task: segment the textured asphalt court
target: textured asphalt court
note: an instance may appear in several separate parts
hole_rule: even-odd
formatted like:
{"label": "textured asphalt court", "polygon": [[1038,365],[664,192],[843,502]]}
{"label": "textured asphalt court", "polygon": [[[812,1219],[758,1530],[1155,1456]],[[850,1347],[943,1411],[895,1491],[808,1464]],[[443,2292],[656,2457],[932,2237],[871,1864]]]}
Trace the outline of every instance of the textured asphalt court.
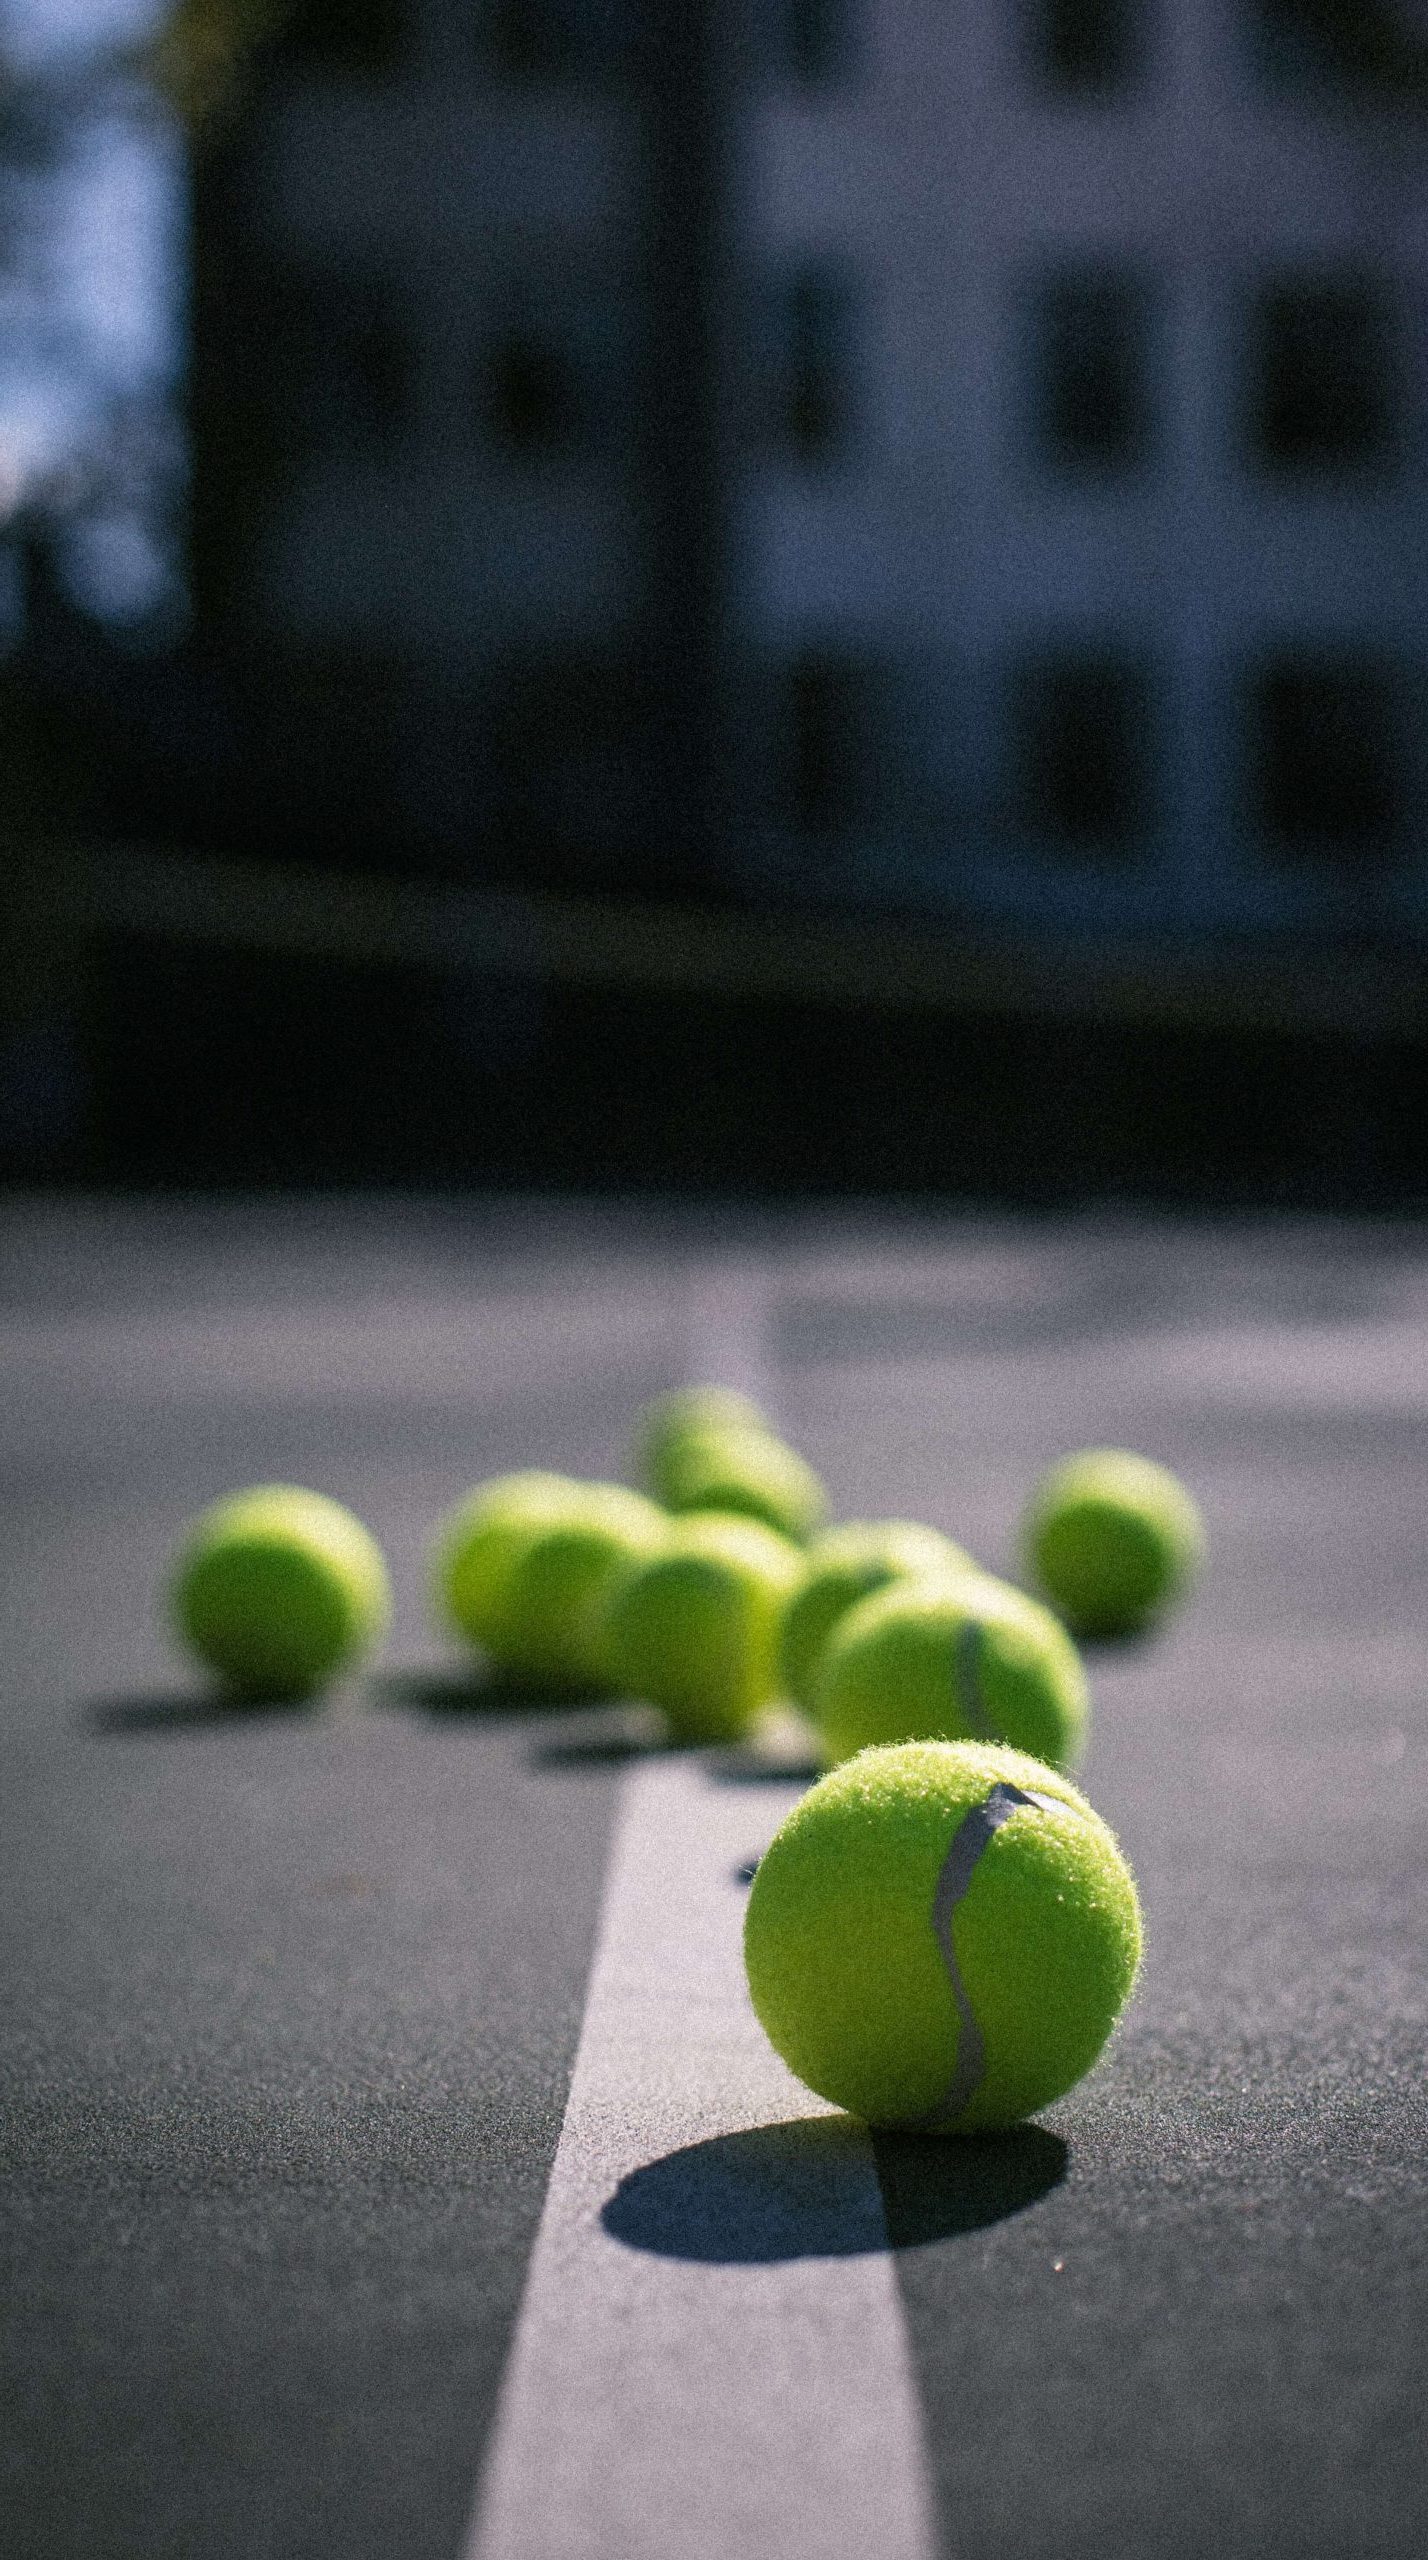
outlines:
{"label": "textured asphalt court", "polygon": [[[1428,1678],[1428,1235],[1417,1229],[807,1215],[783,1220],[403,1204],[187,1208],[8,1204],[0,1228],[4,2266],[0,2544],[17,2559],[478,2560],[766,2560],[1134,2554],[1405,2560],[1428,2542],[1424,2409]],[[1040,2125],[996,2144],[870,2143],[781,2076],[737,2007],[735,1839],[754,1850],[789,1785],[632,1752],[617,1715],[475,1697],[424,1622],[421,1556],[431,1520],[475,1476],[525,1461],[613,1471],[638,1399],[693,1368],[758,1380],[847,1513],[921,1515],[1003,1562],[1021,1497],[1046,1458],[1091,1438],[1141,1444],[1184,1470],[1206,1503],[1216,1560],[1203,1597],[1156,1646],[1098,1656],[1090,1792],[1120,1832],[1145,1890],[1151,1949],[1141,1997],[1104,2066]],[[213,1715],[154,1624],[155,1575],[181,1522],[211,1492],[265,1475],[317,1482],[357,1505],[392,1554],[400,1621],[378,1671],[312,1714]]]}

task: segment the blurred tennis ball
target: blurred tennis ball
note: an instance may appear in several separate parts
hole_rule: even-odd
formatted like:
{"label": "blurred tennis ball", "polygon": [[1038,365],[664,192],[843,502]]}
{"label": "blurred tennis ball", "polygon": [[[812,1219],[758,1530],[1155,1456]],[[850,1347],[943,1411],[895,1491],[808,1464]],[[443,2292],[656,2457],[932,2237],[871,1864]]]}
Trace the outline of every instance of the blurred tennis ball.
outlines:
{"label": "blurred tennis ball", "polygon": [[933,1528],[906,1521],[845,1522],[816,1536],[807,1549],[804,1576],[786,1611],[781,1635],[780,1664],[785,1692],[803,1707],[810,1707],[818,1664],[837,1625],[856,1604],[891,1583],[980,1570],[965,1550]]}
{"label": "blurred tennis ball", "polygon": [[799,1542],[809,1536],[826,1515],[827,1503],[823,1485],[807,1462],[770,1431],[728,1425],[688,1431],[666,1447],[654,1480],[654,1491],[673,1513],[708,1511],[745,1516]]}
{"label": "blurred tennis ball", "polygon": [[815,1677],[812,1712],[827,1760],[838,1762],[867,1747],[915,1739],[1003,1743],[1064,1770],[1075,1763],[1085,1739],[1089,1706],[1086,1678],[1076,1647],[1050,1610],[988,1574],[970,1574],[942,1585],[920,1582],[894,1583],[857,1604],[839,1623],[824,1651]]}
{"label": "blurred tennis ball", "polygon": [[528,1679],[604,1688],[612,1677],[604,1629],[605,1604],[614,1585],[631,1567],[661,1552],[672,1530],[668,1515],[643,1495],[617,1484],[580,1484],[569,1507],[533,1528],[513,1559],[501,1590],[499,1656],[504,1666]]}
{"label": "blurred tennis ball", "polygon": [[508,1579],[522,1551],[540,1529],[569,1514],[580,1493],[577,1481],[567,1475],[541,1470],[522,1470],[479,1483],[449,1512],[437,1530],[432,1587],[440,1616],[468,1643],[499,1655],[505,1638],[504,1595]]}
{"label": "blurred tennis ball", "polygon": [[171,1615],[180,1637],[237,1697],[295,1699],[312,1694],[368,1651],[389,1623],[390,1595],[385,1561],[374,1539],[352,1512],[320,1493],[284,1485],[265,1485],[237,1491],[214,1504],[194,1523],[174,1565],[170,1590]]}
{"label": "blurred tennis ball", "polygon": [[1188,1490],[1166,1467],[1133,1452],[1098,1448],[1068,1456],[1051,1469],[1036,1488],[1023,1523],[1022,1546],[1031,1577],[1078,1635],[1110,1636],[1134,1633],[1164,1613],[1191,1586],[1204,1560],[1205,1536],[1200,1512]]}
{"label": "blurred tennis ball", "polygon": [[767,1416],[753,1399],[741,1391],[714,1383],[675,1389],[650,1401],[642,1410],[637,1425],[635,1444],[636,1471],[641,1481],[657,1491],[667,1453],[689,1434],[728,1428],[766,1431],[771,1428]]}
{"label": "blurred tennis ball", "polygon": [[673,1739],[686,1743],[725,1741],[742,1734],[777,1691],[777,1649],[783,1609],[800,1576],[800,1552],[776,1532],[753,1519],[698,1513],[672,1523],[663,1551],[631,1569],[613,1588],[603,1622],[605,1656],[617,1685],[663,1709]]}

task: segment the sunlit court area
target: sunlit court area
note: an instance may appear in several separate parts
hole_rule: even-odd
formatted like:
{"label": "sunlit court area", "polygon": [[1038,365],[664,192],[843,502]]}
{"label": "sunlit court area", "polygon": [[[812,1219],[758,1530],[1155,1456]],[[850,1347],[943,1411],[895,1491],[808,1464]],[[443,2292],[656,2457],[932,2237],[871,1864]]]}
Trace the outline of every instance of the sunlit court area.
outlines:
{"label": "sunlit court area", "polygon": [[1428,2541],[1428,1992],[1428,5],[1394,0],[0,0],[0,2546],[22,2560],[1416,2560]]}

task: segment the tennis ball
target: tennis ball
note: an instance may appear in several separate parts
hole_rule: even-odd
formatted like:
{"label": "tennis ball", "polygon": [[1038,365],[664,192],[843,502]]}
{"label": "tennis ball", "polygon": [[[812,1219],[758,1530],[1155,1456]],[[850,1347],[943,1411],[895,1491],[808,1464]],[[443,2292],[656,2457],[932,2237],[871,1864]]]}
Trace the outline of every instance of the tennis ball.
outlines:
{"label": "tennis ball", "polygon": [[1135,1883],[1109,1829],[1066,1778],[1020,1752],[977,1744],[917,1742],[863,1752],[815,1785],[786,1819],[755,1871],[745,1924],[745,1960],[753,2005],[770,2040],[793,2072],[820,2096],[875,2125],[952,2132],[1007,2127],[1061,2097],[1096,2061],[1136,1980],[1142,1929]]}
{"label": "tennis ball", "polygon": [[1023,1549],[1031,1576],[1078,1634],[1100,1637],[1134,1632],[1158,1616],[1190,1586],[1203,1560],[1205,1541],[1201,1515],[1190,1493],[1167,1468],[1134,1453],[1104,1448],[1077,1453],[1052,1468],[1037,1487],[1023,1523]]}
{"label": "tennis ball", "polygon": [[825,1516],[827,1505],[823,1485],[804,1460],[770,1431],[725,1425],[688,1431],[665,1448],[655,1473],[654,1490],[673,1513],[707,1511],[748,1516],[797,1541],[807,1538]]}
{"label": "tennis ball", "polygon": [[677,1389],[658,1397],[644,1407],[640,1416],[635,1444],[636,1470],[641,1481],[657,1492],[666,1453],[692,1432],[726,1428],[769,1430],[768,1419],[754,1400],[739,1390],[713,1383]]}
{"label": "tennis ball", "polygon": [[608,1669],[603,1624],[603,1605],[614,1584],[630,1566],[659,1552],[670,1534],[670,1517],[644,1496],[619,1485],[586,1484],[576,1487],[567,1506],[531,1530],[516,1553],[501,1588],[496,1652],[504,1665],[526,1678],[599,1687],[606,1685]]}
{"label": "tennis ball", "polygon": [[866,1747],[914,1739],[1004,1743],[1064,1769],[1074,1763],[1084,1739],[1089,1704],[1084,1670],[1073,1642],[1049,1610],[988,1574],[969,1574],[942,1584],[896,1583],[856,1604],[835,1629],[816,1671],[811,1711],[827,1758],[835,1763]]}
{"label": "tennis ball", "polygon": [[911,1522],[847,1522],[819,1535],[807,1549],[805,1574],[786,1611],[781,1638],[780,1669],[787,1694],[805,1707],[811,1703],[815,1671],[834,1628],[856,1603],[892,1582],[979,1571],[968,1553],[935,1529]]}
{"label": "tennis ball", "polygon": [[170,1595],[173,1620],[181,1637],[238,1697],[294,1699],[313,1693],[370,1647],[385,1629],[390,1612],[388,1577],[381,1551],[361,1522],[341,1505],[318,1493],[288,1486],[261,1486],[234,1493],[211,1506],[194,1524],[174,1566]]}
{"label": "tennis ball", "polygon": [[440,1614],[471,1644],[498,1652],[504,1639],[503,1596],[511,1571],[527,1543],[548,1523],[568,1515],[580,1492],[575,1479],[549,1471],[524,1470],[489,1480],[475,1487],[445,1518],[437,1533],[432,1580]]}
{"label": "tennis ball", "polygon": [[759,1711],[776,1693],[778,1635],[784,1606],[799,1577],[799,1551],[772,1530],[754,1520],[710,1514],[695,1514],[672,1523],[662,1552],[634,1567],[611,1592],[603,1623],[604,1656],[618,1685],[664,1710],[673,1739],[686,1743],[731,1740],[747,1729]]}

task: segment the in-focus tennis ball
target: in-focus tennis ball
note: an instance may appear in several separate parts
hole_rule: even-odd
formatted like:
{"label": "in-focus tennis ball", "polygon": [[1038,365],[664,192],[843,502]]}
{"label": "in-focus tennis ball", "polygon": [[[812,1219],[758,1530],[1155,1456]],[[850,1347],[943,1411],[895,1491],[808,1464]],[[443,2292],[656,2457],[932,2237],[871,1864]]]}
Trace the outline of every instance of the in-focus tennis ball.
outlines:
{"label": "in-focus tennis ball", "polygon": [[239,1491],[214,1504],[196,1521],[176,1561],[171,1588],[173,1622],[186,1643],[238,1697],[297,1698],[313,1693],[370,1648],[384,1630],[390,1613],[389,1579],[380,1549],[360,1521],[341,1505],[316,1492],[285,1486],[262,1486]]}
{"label": "in-focus tennis ball", "polygon": [[968,1744],[914,1743],[864,1752],[816,1784],[788,1817],[756,1869],[745,1924],[745,1959],[754,2008],[779,2055],[814,2092],[875,2125],[953,2132],[1005,2127],[1053,2102],[1095,2063],[1135,1981],[1142,1943],[1137,1889],[1111,1832],[1066,1778],[1014,1750]]}
{"label": "in-focus tennis ball", "polygon": [[439,1612],[468,1643],[498,1653],[504,1638],[503,1597],[511,1570],[529,1540],[550,1522],[568,1516],[579,1495],[578,1483],[569,1476],[542,1470],[523,1470],[480,1483],[456,1505],[437,1529],[433,1581]]}
{"label": "in-focus tennis ball", "polygon": [[827,1498],[819,1478],[801,1457],[770,1431],[724,1426],[688,1431],[666,1447],[654,1472],[654,1491],[672,1512],[713,1511],[750,1517],[797,1541],[807,1538],[826,1516]]}
{"label": "in-focus tennis ball", "polygon": [[652,1400],[640,1413],[635,1445],[636,1469],[641,1481],[657,1492],[665,1454],[690,1433],[727,1428],[767,1431],[771,1426],[758,1403],[742,1391],[717,1384],[702,1384],[674,1390]]}
{"label": "in-focus tennis ball", "polygon": [[1203,1559],[1205,1541],[1201,1515],[1190,1493],[1168,1469],[1136,1453],[1107,1449],[1082,1452],[1064,1459],[1045,1476],[1035,1492],[1023,1524],[1023,1547],[1030,1575],[1077,1633],[1088,1636],[1132,1633],[1163,1613],[1192,1583]]}
{"label": "in-focus tennis ball", "polygon": [[785,1615],[781,1639],[781,1673],[787,1695],[806,1707],[811,1705],[815,1672],[833,1630],[854,1605],[891,1583],[979,1571],[969,1554],[940,1532],[915,1522],[846,1522],[820,1534],[807,1548],[805,1573]]}
{"label": "in-focus tennis ball", "polygon": [[800,1575],[800,1552],[772,1530],[754,1520],[701,1513],[673,1522],[662,1552],[632,1570],[614,1587],[604,1619],[605,1655],[618,1686],[664,1710],[673,1739],[687,1743],[731,1740],[744,1732],[777,1691],[778,1634],[784,1606]]}
{"label": "in-focus tennis ball", "polygon": [[1051,1611],[988,1574],[970,1575],[944,1584],[896,1583],[856,1605],[835,1629],[816,1672],[811,1710],[826,1757],[835,1763],[866,1747],[914,1739],[1002,1743],[1063,1769],[1073,1766],[1083,1743],[1088,1716],[1087,1678],[1074,1644]]}
{"label": "in-focus tennis ball", "polygon": [[497,1650],[502,1664],[528,1679],[604,1687],[609,1669],[603,1624],[604,1605],[616,1581],[633,1565],[660,1552],[671,1532],[670,1517],[645,1496],[617,1484],[581,1484],[569,1504],[532,1530],[515,1555],[501,1590]]}

